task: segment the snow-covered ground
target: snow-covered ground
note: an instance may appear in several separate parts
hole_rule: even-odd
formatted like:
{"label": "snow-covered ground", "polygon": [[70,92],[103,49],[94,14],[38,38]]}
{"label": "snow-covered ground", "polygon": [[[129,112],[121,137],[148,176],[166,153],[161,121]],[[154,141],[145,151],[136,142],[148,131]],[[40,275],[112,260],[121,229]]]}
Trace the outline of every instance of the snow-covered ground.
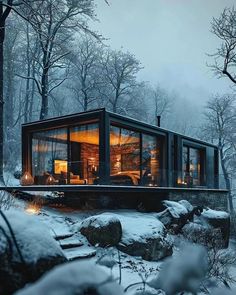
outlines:
{"label": "snow-covered ground", "polygon": [[[87,211],[75,210],[67,208],[51,208],[47,207],[39,208],[30,207],[28,203],[21,200],[15,200],[13,206],[19,211],[25,212],[25,214],[33,214],[40,222],[44,223],[51,233],[53,237],[58,240],[58,244],[62,247],[64,252],[68,259],[88,257],[91,262],[97,261],[105,255],[117,261],[121,260],[121,285],[125,288],[130,285],[142,282],[142,280],[150,279],[153,276],[157,275],[163,261],[154,262],[144,261],[141,257],[133,257],[118,251],[116,248],[105,249],[100,247],[91,246],[83,235],[78,230],[81,224],[86,218],[99,214],[104,214],[104,221],[108,215],[118,216],[121,221],[126,240],[139,236],[158,234],[162,229],[162,224],[156,219],[156,213],[141,213],[134,210],[109,210],[109,212],[104,210],[93,210]],[[106,272],[112,271],[112,274],[115,279],[119,280],[120,274],[119,264],[117,262],[111,270],[104,266],[103,267]],[[134,287],[130,288],[127,294],[132,295],[143,285],[135,285]],[[67,249],[67,245],[72,245],[72,248]],[[236,274],[236,268],[231,270]],[[174,256],[176,252],[176,249],[174,249]]]}

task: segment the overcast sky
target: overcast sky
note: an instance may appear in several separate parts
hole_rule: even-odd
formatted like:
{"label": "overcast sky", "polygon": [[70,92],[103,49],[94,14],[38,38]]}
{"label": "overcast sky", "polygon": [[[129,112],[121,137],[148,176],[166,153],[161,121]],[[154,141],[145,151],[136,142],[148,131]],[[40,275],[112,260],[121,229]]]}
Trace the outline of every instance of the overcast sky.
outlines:
{"label": "overcast sky", "polygon": [[127,50],[135,54],[137,58],[141,61],[144,68],[138,77],[143,80],[149,81],[153,84],[158,83],[171,91],[173,90],[188,100],[194,101],[198,100],[199,104],[203,105],[212,93],[230,92],[230,82],[225,79],[217,79],[205,64],[211,60],[205,53],[212,53],[219,44],[218,40],[210,31],[210,24],[213,16],[218,17],[225,7],[231,7],[235,2],[235,0],[109,0],[110,6],[106,5],[104,0],[96,0],[97,6],[97,16],[100,22],[96,24],[96,29],[102,33],[104,37],[109,38],[107,42],[113,48]]}

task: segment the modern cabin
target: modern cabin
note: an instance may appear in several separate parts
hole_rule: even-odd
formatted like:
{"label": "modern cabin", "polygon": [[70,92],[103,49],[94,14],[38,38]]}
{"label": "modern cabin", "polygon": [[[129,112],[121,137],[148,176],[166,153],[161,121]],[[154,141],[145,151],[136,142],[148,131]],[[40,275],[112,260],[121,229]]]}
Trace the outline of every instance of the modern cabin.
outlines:
{"label": "modern cabin", "polygon": [[103,109],[89,111],[25,124],[22,127],[22,151],[23,171],[30,174],[33,178],[34,185],[44,185],[48,184],[61,185],[96,185],[131,186],[196,188],[217,189],[219,185],[218,150],[214,145],[148,124],[137,120],[112,113]]}

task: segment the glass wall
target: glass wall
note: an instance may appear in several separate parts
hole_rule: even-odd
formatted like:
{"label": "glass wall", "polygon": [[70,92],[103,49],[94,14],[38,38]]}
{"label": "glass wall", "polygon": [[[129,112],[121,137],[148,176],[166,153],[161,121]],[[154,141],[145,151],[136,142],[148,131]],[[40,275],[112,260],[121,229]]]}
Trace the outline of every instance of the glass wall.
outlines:
{"label": "glass wall", "polygon": [[67,131],[66,127],[61,129],[57,129],[46,131],[41,132],[33,133],[32,142],[32,175],[34,176],[36,184],[45,184],[49,176],[57,174],[60,170],[67,174],[68,168],[67,164],[68,160],[68,152]]}
{"label": "glass wall", "polygon": [[156,186],[160,186],[164,185],[164,171],[162,168],[163,154],[162,141],[159,137],[159,139],[155,136],[144,134],[142,136],[142,185]]}
{"label": "glass wall", "polygon": [[81,125],[70,128],[70,156],[71,160],[70,165],[70,184],[93,184],[98,177],[99,167],[99,127],[97,123],[92,124]]}
{"label": "glass wall", "polygon": [[32,174],[34,178],[35,184],[47,184],[50,175],[51,180],[50,184],[93,184],[98,175],[99,167],[99,128],[97,123],[80,125],[70,128],[64,128],[34,133],[32,137]]}
{"label": "glass wall", "polygon": [[110,175],[111,184],[128,185],[134,185],[157,186],[163,185],[163,180],[164,170],[162,169],[163,165],[163,152],[162,145],[163,141],[160,137],[144,134],[131,130],[114,126],[110,126]]}
{"label": "glass wall", "polygon": [[183,184],[189,186],[197,186],[204,185],[204,152],[203,150],[187,146],[183,146],[182,170],[183,176]]}
{"label": "glass wall", "polygon": [[138,185],[140,182],[140,133],[128,129],[112,126],[110,128],[110,180],[112,184],[127,185]]}

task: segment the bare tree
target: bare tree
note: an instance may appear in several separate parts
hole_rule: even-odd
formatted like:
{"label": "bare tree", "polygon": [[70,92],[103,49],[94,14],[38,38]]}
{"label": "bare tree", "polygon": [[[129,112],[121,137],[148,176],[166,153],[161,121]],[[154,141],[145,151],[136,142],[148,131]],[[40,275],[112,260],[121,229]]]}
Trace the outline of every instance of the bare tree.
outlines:
{"label": "bare tree", "polygon": [[220,161],[225,182],[226,187],[229,191],[229,208],[232,213],[234,209],[233,206],[231,186],[231,174],[234,170],[232,164],[235,160],[236,154],[236,105],[235,107],[236,100],[234,96],[230,95],[224,95],[222,96],[216,95],[208,101],[206,110],[205,115],[206,122],[202,128],[204,136],[209,140],[210,138],[212,142],[217,144],[219,149]]}
{"label": "bare tree", "polygon": [[24,78],[29,79],[33,79],[36,84],[39,93],[41,97],[41,102],[40,119],[45,119],[48,115],[49,102],[48,101],[50,93],[64,82],[65,78],[60,79],[56,78],[53,82],[49,80],[55,69],[63,69],[63,59],[69,54],[64,45],[72,35],[71,29],[81,29],[94,35],[96,34],[89,30],[86,24],[86,19],[90,18],[94,19],[94,5],[93,0],[86,1],[82,0],[73,1],[65,0],[61,1],[51,0],[42,0],[27,6],[24,12],[24,14],[34,29],[37,35],[41,50],[41,54],[40,59],[36,61],[40,66],[40,73],[38,78],[21,76]]}
{"label": "bare tree", "polygon": [[161,116],[163,121],[166,119],[167,115],[171,112],[173,104],[173,99],[171,95],[164,89],[158,85],[154,87],[149,89],[149,97],[150,103],[152,107],[150,108],[152,111],[151,118],[152,116],[151,122],[155,124],[156,124],[157,116]]}
{"label": "bare tree", "polygon": [[5,30],[6,20],[9,15],[11,11],[11,7],[13,3],[13,0],[9,0],[5,3],[9,6],[5,8],[4,3],[6,1],[0,1],[0,182],[4,182],[3,175],[3,140],[4,138],[3,125],[4,109],[3,111],[4,103],[3,85],[4,73],[4,50]]}
{"label": "bare tree", "polygon": [[102,90],[102,95],[106,97],[108,102],[109,106],[113,112],[118,113],[121,111],[122,99],[130,95],[131,91],[138,85],[136,78],[137,73],[142,69],[140,62],[135,58],[135,56],[128,52],[124,53],[121,51],[116,51],[108,49],[105,54],[102,62],[103,70],[104,86]]}
{"label": "bare tree", "polygon": [[210,55],[214,58],[214,64],[210,65],[218,77],[226,76],[236,85],[236,74],[235,70],[236,62],[236,11],[234,7],[230,8],[225,8],[221,14],[219,18],[213,18],[211,29],[212,33],[217,36],[221,40],[221,44],[215,53]]}
{"label": "bare tree", "polygon": [[79,43],[77,40],[73,45],[71,52],[68,57],[71,64],[70,75],[70,81],[68,88],[72,90],[75,96],[75,98],[79,103],[80,107],[83,111],[87,111],[91,106],[95,105],[95,102],[99,100],[99,89],[102,85],[101,76],[101,60],[104,46],[94,38],[88,35],[86,35],[80,38]]}

